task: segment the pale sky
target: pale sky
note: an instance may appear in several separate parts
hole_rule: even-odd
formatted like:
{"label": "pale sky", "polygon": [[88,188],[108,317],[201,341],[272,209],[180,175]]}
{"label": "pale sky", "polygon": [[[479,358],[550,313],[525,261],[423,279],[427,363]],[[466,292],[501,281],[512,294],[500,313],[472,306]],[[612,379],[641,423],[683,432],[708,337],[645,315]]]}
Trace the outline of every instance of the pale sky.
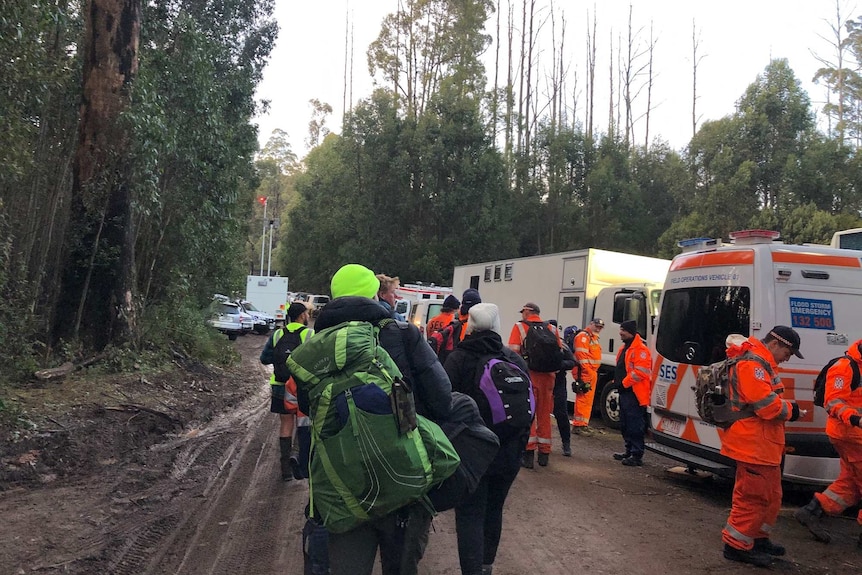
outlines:
{"label": "pale sky", "polygon": [[[640,30],[642,48],[647,47],[651,20],[655,39],[653,103],[650,124],[650,137],[659,135],[677,149],[682,149],[691,138],[692,60],[692,19],[699,33],[698,102],[699,123],[732,114],[735,103],[772,58],[787,58],[818,113],[825,98],[825,88],[810,81],[820,65],[811,52],[833,61],[834,49],[829,43],[836,18],[835,0],[674,0],[590,1],[570,0],[553,2],[558,13],[563,5],[567,24],[565,51],[570,70],[566,89],[572,91],[576,72],[580,92],[584,83],[587,12],[596,11],[598,27],[596,117],[603,132],[607,122],[608,61],[611,27],[615,41],[621,33],[625,43],[629,3],[633,8],[633,30]],[[312,114],[308,100],[315,98],[332,105],[333,111],[326,124],[332,131],[339,132],[344,109],[345,28],[349,17],[353,30],[353,103],[369,96],[374,86],[368,72],[366,53],[369,44],[377,37],[383,16],[396,11],[398,0],[276,0],[276,15],[281,30],[257,96],[271,101],[269,113],[257,118],[260,145],[264,145],[275,128],[287,131],[294,152],[302,158],[306,153],[307,126]],[[551,53],[550,22],[543,29],[539,42],[543,55]],[[841,0],[843,21],[861,15],[854,4]],[[520,12],[521,0],[501,0],[504,24],[508,1],[514,3],[516,14]],[[643,121],[635,125],[635,137],[642,142],[645,127]],[[485,56],[486,66],[493,65],[494,47],[492,43]],[[552,0],[538,0],[537,5],[546,15]],[[496,16],[492,16],[487,32],[493,36]],[[493,82],[493,70],[486,71],[489,82]],[[582,93],[577,106],[582,107],[584,98]],[[582,108],[575,113],[583,121]],[[645,94],[640,103],[645,107]]]}

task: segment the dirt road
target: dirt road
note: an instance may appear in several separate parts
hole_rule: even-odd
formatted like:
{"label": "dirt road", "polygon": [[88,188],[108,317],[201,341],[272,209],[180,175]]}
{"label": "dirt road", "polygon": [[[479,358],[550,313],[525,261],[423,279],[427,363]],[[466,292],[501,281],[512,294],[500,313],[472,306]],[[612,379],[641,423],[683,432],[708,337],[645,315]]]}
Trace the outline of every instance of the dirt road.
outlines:
{"label": "dirt road", "polygon": [[[52,429],[4,444],[0,482],[0,574],[48,573],[146,575],[301,575],[300,533],[307,494],[305,482],[278,480],[277,421],[269,412],[265,369],[256,360],[264,338],[247,336],[234,343],[243,358],[241,368],[230,372],[181,370],[162,381],[123,382],[121,389],[101,393],[126,402],[108,406],[102,395],[101,408],[71,408],[34,422]],[[648,453],[644,468],[626,468],[610,457],[622,444],[617,432],[607,430],[595,437],[573,437],[573,458],[562,458],[557,444],[548,467],[521,471],[508,499],[495,575],[578,573],[644,575],[671,573],[736,573],[755,569],[727,562],[721,555],[720,533],[730,506],[731,485],[711,481],[697,482],[669,474],[670,461]],[[774,538],[789,547],[787,559],[777,562],[772,570],[803,574],[858,574],[862,569],[862,553],[855,546],[858,527],[852,517],[829,519],[834,538],[828,547],[817,543],[791,517],[792,510],[806,501],[806,495],[788,494]],[[421,574],[459,574],[452,512],[436,517]],[[62,386],[63,395],[77,397],[94,392],[69,381]],[[35,402],[57,400],[57,387],[36,395]],[[128,410],[128,405],[153,406],[150,410]]]}

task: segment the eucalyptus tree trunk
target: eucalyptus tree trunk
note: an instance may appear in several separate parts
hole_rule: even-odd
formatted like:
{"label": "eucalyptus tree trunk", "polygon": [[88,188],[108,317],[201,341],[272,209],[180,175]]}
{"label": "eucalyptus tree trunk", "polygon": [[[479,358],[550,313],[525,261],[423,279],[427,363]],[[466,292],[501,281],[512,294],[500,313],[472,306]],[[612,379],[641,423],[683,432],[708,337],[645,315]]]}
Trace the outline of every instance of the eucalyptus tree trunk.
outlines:
{"label": "eucalyptus tree trunk", "polygon": [[[84,337],[95,347],[133,342],[136,330],[134,226],[132,216],[132,200],[127,171],[128,136],[119,124],[120,116],[129,104],[131,84],[137,71],[141,8],[139,0],[87,0],[85,7],[85,32],[83,44],[83,85],[79,119],[79,139],[74,164],[69,241],[72,252],[66,263],[63,301],[75,304],[76,311],[70,334],[75,338]],[[66,332],[62,327],[68,325],[67,309],[58,309],[55,325],[61,333]]]}

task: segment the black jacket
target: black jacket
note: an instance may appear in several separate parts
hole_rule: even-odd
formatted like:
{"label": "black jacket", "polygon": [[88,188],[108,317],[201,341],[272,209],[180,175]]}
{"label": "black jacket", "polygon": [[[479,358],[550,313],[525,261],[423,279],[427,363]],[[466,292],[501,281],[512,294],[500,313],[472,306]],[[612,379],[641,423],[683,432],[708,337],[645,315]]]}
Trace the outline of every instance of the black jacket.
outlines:
{"label": "black jacket", "polygon": [[493,331],[483,330],[469,335],[457,345],[448,357],[444,366],[445,370],[449,377],[453,390],[467,394],[475,399],[480,392],[477,383],[477,372],[480,360],[485,360],[494,358],[503,359],[515,364],[523,370],[525,374],[529,375],[528,366],[522,357],[507,347],[503,345],[500,335]]}
{"label": "black jacket", "polygon": [[[449,417],[451,406],[451,384],[444,369],[416,326],[402,322],[392,322],[380,330],[380,344],[389,354],[413,389],[417,412],[434,421],[446,421]],[[376,324],[389,318],[387,311],[375,301],[369,298],[348,296],[334,299],[323,308],[315,322],[314,328],[317,332],[348,321],[365,321]],[[297,395],[300,411],[308,413],[308,395],[301,392]]]}

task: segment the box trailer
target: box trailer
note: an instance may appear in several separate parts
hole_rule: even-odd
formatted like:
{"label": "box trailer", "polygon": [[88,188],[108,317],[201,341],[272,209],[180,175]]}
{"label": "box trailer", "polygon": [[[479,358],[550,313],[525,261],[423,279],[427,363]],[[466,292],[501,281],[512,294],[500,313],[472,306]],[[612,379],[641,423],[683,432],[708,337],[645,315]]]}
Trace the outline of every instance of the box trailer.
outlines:
{"label": "box trailer", "polygon": [[288,287],[288,278],[280,276],[265,276],[247,275],[246,300],[252,302],[256,308],[275,317],[276,324],[284,325],[286,321],[286,314]]}
{"label": "box trailer", "polygon": [[[453,291],[459,298],[468,287],[479,290],[483,302],[495,303],[500,309],[502,335],[505,342],[513,325],[521,319],[519,311],[525,303],[532,302],[540,306],[543,320],[556,319],[561,329],[571,325],[582,328],[595,317],[603,319],[606,327],[599,336],[603,352],[594,405],[608,425],[615,427],[619,425],[618,387],[613,384],[613,374],[619,345],[619,323],[628,320],[636,320],[640,334],[646,341],[651,334],[664,280],[670,261],[662,259],[591,248],[576,251],[463,265],[454,268]],[[569,401],[575,400],[569,386]]]}

